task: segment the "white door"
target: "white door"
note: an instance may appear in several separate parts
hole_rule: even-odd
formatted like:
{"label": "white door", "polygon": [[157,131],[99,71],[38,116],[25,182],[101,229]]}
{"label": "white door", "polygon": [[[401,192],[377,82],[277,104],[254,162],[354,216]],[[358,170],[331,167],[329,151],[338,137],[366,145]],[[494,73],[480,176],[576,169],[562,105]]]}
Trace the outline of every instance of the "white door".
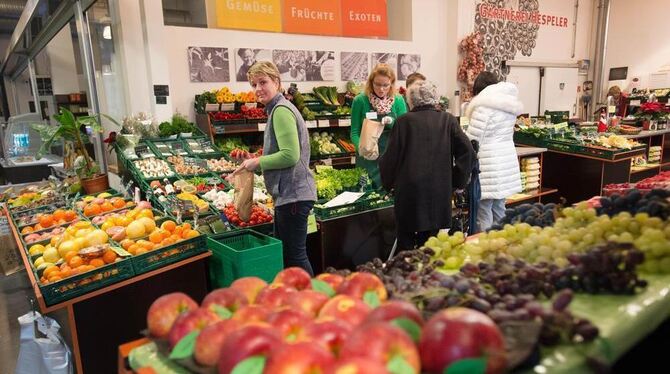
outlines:
{"label": "white door", "polygon": [[519,99],[524,104],[523,113],[527,113],[531,116],[537,116],[540,93],[540,72],[539,67],[526,67],[512,66],[508,75],[505,81],[515,84],[519,91]]}
{"label": "white door", "polygon": [[545,68],[545,75],[542,83],[541,108],[541,114],[546,110],[551,111],[569,111],[571,117],[576,117],[577,99],[578,75],[578,68]]}

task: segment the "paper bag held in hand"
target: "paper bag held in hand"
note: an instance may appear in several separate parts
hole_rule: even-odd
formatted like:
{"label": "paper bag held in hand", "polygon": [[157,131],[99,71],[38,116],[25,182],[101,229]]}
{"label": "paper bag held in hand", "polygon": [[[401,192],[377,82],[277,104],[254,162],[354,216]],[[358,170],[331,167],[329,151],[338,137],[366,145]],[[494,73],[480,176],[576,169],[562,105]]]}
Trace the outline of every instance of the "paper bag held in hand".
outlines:
{"label": "paper bag held in hand", "polygon": [[370,120],[366,118],[363,122],[358,151],[361,156],[368,160],[376,160],[379,156],[378,141],[385,127],[381,122]]}
{"label": "paper bag held in hand", "polygon": [[249,221],[251,214],[253,202],[254,173],[244,169],[234,175],[232,183],[234,190],[234,205],[238,212],[239,216],[242,221]]}

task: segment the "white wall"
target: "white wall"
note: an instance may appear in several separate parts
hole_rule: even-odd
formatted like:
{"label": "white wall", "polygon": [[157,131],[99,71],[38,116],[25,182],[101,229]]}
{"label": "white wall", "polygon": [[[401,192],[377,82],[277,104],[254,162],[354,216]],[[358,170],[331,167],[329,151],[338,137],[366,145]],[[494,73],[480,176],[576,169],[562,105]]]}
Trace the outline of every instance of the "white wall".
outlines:
{"label": "white wall", "polygon": [[[163,56],[169,63],[169,75],[172,109],[194,116],[193,105],[194,96],[205,90],[227,86],[235,92],[251,90],[248,83],[240,82],[214,83],[190,83],[186,48],[190,46],[213,47],[227,47],[231,56],[234,48],[243,47],[274,49],[335,50],[337,65],[335,82],[298,82],[298,89],[305,91],[319,85],[336,85],[343,90],[345,82],[339,81],[339,55],[341,51],[414,53],[421,54],[422,64],[420,71],[437,84],[441,93],[453,93],[454,86],[448,87],[448,69],[454,71],[458,60],[447,52],[454,52],[453,43],[448,42],[447,37],[448,22],[444,22],[448,15],[448,9],[456,4],[455,0],[414,0],[412,4],[412,19],[413,41],[402,41],[316,36],[214,29],[206,29],[165,26],[163,36],[167,53]],[[235,62],[231,57],[231,72],[234,80]]]}
{"label": "white wall", "polygon": [[80,92],[80,88],[86,85],[80,86],[79,79],[77,75],[75,60],[75,53],[72,40],[70,24],[68,24],[60,30],[48,44],[45,49],[47,54],[50,65],[50,73],[52,81],[53,94],[66,94]]}
{"label": "white wall", "polygon": [[[640,78],[640,88],[646,88],[649,84],[649,75],[662,69],[670,75],[670,44],[668,40],[668,14],[670,14],[670,0],[649,0],[642,2],[626,0],[611,0],[611,4],[605,63],[605,78],[609,77],[609,69],[615,67],[628,67],[628,83],[635,75]],[[609,86],[605,80],[603,87],[605,92]]]}

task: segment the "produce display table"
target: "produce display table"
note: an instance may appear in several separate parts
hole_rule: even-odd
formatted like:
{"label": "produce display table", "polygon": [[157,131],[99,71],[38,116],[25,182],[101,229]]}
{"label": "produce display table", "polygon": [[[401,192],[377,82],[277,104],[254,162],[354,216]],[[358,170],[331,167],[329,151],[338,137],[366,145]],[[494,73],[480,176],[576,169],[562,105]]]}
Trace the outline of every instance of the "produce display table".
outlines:
{"label": "produce display table", "polygon": [[590,319],[600,329],[600,337],[593,342],[585,345],[563,345],[550,349],[543,350],[541,362],[530,372],[539,373],[573,373],[594,372],[587,364],[587,357],[597,358],[601,362],[609,365],[613,364],[629,350],[641,341],[665,321],[670,315],[670,275],[653,275],[643,274],[642,278],[648,280],[649,284],[645,290],[632,296],[595,295],[577,294],[569,307],[574,314]]}
{"label": "produce display table", "polygon": [[666,130],[642,131],[638,134],[632,135],[623,135],[625,138],[632,139],[644,144],[646,148],[647,156],[649,153],[649,147],[661,147],[661,153],[660,162],[656,163],[647,163],[646,165],[638,166],[634,166],[631,171],[630,182],[636,182],[655,175],[661,171],[670,168],[670,135],[670,129],[664,129]]}
{"label": "produce display table", "polygon": [[[60,324],[67,327],[71,340],[69,344],[72,350],[78,373],[109,373],[116,363],[115,351],[119,344],[140,337],[140,331],[146,327],[146,310],[157,297],[170,292],[183,292],[198,300],[202,299],[208,290],[208,283],[206,262],[211,253],[208,251],[166,266],[105,287],[60,303],[48,306],[45,301],[38,285],[38,281],[31,270],[31,264],[22,245],[19,234],[14,224],[9,223],[17,244],[39,307],[39,311],[44,314],[62,310],[66,312],[67,320]],[[9,217],[6,207],[3,213]]]}
{"label": "produce display table", "polygon": [[[540,363],[526,373],[581,373],[594,372],[587,364],[588,357],[595,358],[605,364],[612,365],[628,351],[663,323],[670,315],[670,275],[656,276],[647,275],[643,277],[650,282],[645,290],[633,296],[593,295],[577,294],[570,305],[574,314],[591,319],[600,330],[600,338],[590,344],[567,344],[552,348],[542,350]],[[118,374],[127,374],[132,372],[125,363],[130,351],[136,347],[149,343],[149,339],[143,338],[123,344],[118,347]]]}

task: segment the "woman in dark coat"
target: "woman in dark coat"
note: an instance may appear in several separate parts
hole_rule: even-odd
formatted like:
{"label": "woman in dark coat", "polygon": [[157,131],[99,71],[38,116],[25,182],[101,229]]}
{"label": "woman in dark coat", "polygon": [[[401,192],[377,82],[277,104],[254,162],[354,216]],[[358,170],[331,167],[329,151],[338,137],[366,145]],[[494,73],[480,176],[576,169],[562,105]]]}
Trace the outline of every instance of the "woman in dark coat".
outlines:
{"label": "woman in dark coat", "polygon": [[450,114],[436,109],[438,98],[435,86],[429,82],[421,81],[408,87],[407,96],[411,111],[399,117],[391,132],[386,150],[379,160],[379,167],[383,186],[389,191],[394,190],[398,247],[401,251],[423,245],[429,236],[436,234],[439,229],[451,227],[451,205],[452,189],[464,189],[469,179],[471,167],[475,154],[470,142],[460,127],[456,118]]}

